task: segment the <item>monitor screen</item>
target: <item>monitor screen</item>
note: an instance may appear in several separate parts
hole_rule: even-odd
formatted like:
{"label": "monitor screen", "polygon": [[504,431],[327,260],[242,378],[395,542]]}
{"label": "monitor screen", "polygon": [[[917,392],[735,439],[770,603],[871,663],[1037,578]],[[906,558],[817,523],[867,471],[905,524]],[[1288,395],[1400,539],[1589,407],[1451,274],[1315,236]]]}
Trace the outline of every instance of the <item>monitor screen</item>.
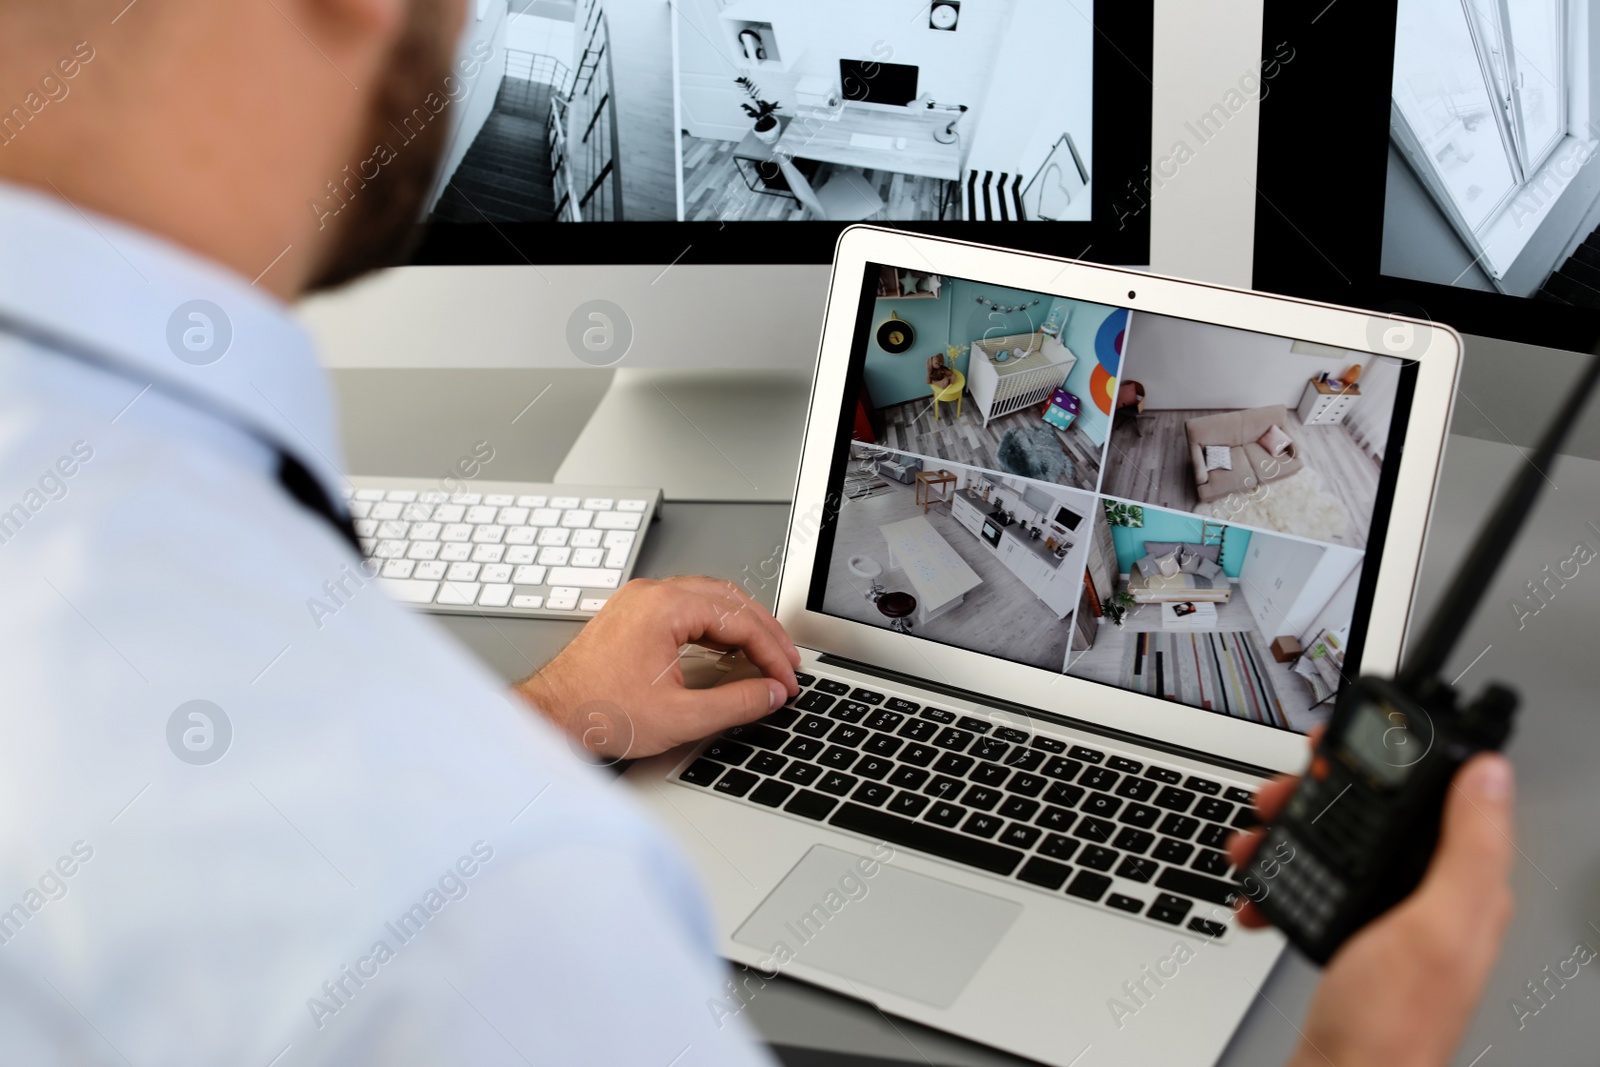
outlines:
{"label": "monitor screen", "polygon": [[[936,663],[939,645],[951,647],[1302,733],[1326,719],[1342,679],[1358,669],[1416,367],[1386,356],[916,271],[904,264],[873,266],[864,282],[828,494],[839,502],[821,529],[807,606],[812,611],[909,634]],[[912,341],[902,352],[881,347],[878,328],[887,320]],[[881,295],[890,276],[918,297]]]}
{"label": "monitor screen", "polygon": [[433,125],[449,124],[439,178],[430,194],[417,264],[669,263],[827,263],[843,226],[866,221],[1124,264],[1148,263],[1152,4],[1057,3],[1051,0],[941,0],[920,10],[845,0],[784,4],[738,0],[474,0],[450,73],[408,113],[382,117],[383,149],[371,165],[329,185],[321,206],[335,214]]}

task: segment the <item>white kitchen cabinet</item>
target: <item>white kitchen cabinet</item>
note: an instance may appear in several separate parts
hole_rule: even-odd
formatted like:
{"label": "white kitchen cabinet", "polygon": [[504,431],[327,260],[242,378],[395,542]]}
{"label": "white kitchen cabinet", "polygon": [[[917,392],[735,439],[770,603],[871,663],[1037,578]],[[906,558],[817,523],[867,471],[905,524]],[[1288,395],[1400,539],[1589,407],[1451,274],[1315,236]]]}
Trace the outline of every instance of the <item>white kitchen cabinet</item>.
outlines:
{"label": "white kitchen cabinet", "polygon": [[1072,612],[1080,596],[1082,587],[1082,570],[1073,568],[1065,559],[1048,577],[1040,593],[1040,597],[1051,610],[1059,617],[1064,618]]}
{"label": "white kitchen cabinet", "polygon": [[951,516],[964,528],[975,536],[981,538],[983,520],[983,513],[967,499],[963,492],[958,491],[951,499]]}

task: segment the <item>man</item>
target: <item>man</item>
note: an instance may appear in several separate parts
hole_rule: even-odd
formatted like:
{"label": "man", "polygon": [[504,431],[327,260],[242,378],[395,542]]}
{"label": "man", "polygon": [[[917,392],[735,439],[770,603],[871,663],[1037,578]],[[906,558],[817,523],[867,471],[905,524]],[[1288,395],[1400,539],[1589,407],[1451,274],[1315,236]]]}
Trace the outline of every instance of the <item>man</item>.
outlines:
{"label": "man", "polygon": [[[796,650],[775,620],[730,583],[699,578],[630,585],[513,699],[423,620],[393,605],[362,572],[344,531],[331,396],[286,302],[394,259],[432,178],[443,122],[404,145],[335,217],[306,207],[370,156],[385,124],[444,86],[463,10],[460,0],[0,0],[0,563],[8,606],[0,636],[5,732],[0,751],[0,1062],[24,1064],[752,1064],[768,1061],[740,1022],[707,1011],[724,980],[700,899],[684,864],[616,789],[572,757],[562,731],[601,755],[648,754],[764,714],[795,691]],[[1304,1031],[1303,1060],[1443,1064],[1481,991],[1505,921],[1509,778],[1503,760],[1481,759],[1464,773],[1448,810],[1442,852],[1424,889],[1361,936],[1329,970]],[[687,641],[743,650],[765,677],[692,694],[672,664]],[[587,731],[592,709],[620,708],[628,737]]]}

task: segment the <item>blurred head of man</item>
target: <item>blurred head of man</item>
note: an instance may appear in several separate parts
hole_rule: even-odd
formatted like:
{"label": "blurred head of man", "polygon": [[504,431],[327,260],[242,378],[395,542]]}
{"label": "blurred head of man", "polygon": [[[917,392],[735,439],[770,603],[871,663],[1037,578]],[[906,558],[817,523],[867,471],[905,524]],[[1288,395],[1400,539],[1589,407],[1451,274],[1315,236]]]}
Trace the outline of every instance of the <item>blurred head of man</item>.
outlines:
{"label": "blurred head of man", "polygon": [[346,281],[404,258],[442,155],[459,86],[451,71],[466,0],[132,0],[0,0],[0,179],[22,184],[82,211],[98,211],[174,240],[287,298]]}

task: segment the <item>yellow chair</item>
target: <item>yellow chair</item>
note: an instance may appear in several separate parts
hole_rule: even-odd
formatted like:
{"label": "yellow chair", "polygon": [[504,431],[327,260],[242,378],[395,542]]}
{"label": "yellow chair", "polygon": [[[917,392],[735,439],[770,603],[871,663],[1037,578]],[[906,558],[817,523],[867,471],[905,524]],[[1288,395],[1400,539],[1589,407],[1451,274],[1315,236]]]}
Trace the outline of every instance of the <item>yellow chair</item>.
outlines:
{"label": "yellow chair", "polygon": [[942,388],[936,385],[929,385],[933,395],[933,403],[936,421],[940,420],[939,409],[940,401],[948,402],[955,401],[957,408],[957,418],[960,418],[962,411],[962,400],[965,383],[965,376],[960,370],[953,370],[954,380]]}

